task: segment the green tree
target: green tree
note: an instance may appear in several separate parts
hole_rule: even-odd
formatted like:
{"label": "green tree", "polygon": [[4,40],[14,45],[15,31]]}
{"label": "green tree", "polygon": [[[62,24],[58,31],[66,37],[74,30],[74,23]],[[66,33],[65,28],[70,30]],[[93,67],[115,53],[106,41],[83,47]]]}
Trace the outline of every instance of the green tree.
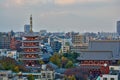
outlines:
{"label": "green tree", "polygon": [[70,46],[70,43],[69,42],[65,42],[66,47],[67,46]]}
{"label": "green tree", "polygon": [[61,59],[61,64],[63,68],[64,68],[68,61],[68,59],[66,57],[62,56]]}
{"label": "green tree", "polygon": [[73,62],[72,61],[68,61],[68,62],[65,66],[65,68],[72,68],[73,66]]}
{"label": "green tree", "polygon": [[116,62],[118,63],[116,64],[120,65],[120,60]]}
{"label": "green tree", "polygon": [[34,80],[34,76],[31,74],[28,75],[28,80]]}
{"label": "green tree", "polygon": [[40,60],[39,62],[41,65],[44,64],[43,60]]}
{"label": "green tree", "polygon": [[15,72],[19,72],[19,67],[17,66],[15,66],[13,70]]}
{"label": "green tree", "polygon": [[76,80],[75,76],[73,74],[71,77],[71,80]]}
{"label": "green tree", "polygon": [[55,53],[50,59],[50,61],[60,67],[61,67],[61,62],[60,55]]}

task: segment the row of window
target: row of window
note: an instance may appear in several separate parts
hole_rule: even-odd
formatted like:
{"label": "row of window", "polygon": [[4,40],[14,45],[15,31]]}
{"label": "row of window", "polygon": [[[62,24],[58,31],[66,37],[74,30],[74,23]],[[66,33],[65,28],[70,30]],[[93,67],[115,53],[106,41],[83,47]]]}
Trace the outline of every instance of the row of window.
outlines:
{"label": "row of window", "polygon": [[[108,80],[108,78],[103,78],[103,80]],[[110,78],[110,80],[115,80],[115,78]]]}

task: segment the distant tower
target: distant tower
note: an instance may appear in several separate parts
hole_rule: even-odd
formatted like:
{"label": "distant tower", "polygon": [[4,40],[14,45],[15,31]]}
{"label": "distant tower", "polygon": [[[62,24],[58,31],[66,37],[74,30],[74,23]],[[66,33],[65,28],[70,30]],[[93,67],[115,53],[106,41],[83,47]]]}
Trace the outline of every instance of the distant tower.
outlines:
{"label": "distant tower", "polygon": [[32,14],[30,17],[30,32],[33,32],[32,27]]}
{"label": "distant tower", "polygon": [[120,36],[120,21],[117,21],[117,32]]}

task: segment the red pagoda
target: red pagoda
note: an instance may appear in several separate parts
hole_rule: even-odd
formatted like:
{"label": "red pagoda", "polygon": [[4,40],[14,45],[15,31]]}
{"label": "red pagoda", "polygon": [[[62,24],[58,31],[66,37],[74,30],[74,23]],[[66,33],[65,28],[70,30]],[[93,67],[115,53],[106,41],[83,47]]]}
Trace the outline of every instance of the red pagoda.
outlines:
{"label": "red pagoda", "polygon": [[21,47],[23,51],[22,52],[21,54],[20,52],[20,59],[26,67],[27,68],[29,68],[33,70],[41,68],[40,67],[39,61],[41,58],[40,59],[41,53],[40,52],[40,48],[39,43],[40,45],[39,35],[35,34],[32,29],[32,14],[30,17],[30,32],[24,34],[22,41],[22,46]]}

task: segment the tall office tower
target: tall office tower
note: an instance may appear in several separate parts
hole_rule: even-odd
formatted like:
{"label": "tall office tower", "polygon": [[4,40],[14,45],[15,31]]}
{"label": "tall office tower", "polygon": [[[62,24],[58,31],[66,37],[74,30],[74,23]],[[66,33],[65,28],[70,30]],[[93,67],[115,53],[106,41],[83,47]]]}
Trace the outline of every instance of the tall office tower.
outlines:
{"label": "tall office tower", "polygon": [[117,32],[120,36],[120,21],[117,21]]}
{"label": "tall office tower", "polygon": [[30,32],[29,33],[25,33],[23,37],[22,44],[21,49],[22,47],[23,52],[21,53],[20,54],[20,59],[26,67],[27,68],[31,70],[29,71],[36,70],[40,70],[40,66],[39,62],[41,58],[40,56],[42,55],[41,52],[40,47],[39,43],[40,45],[39,35],[35,34],[32,29],[32,15],[30,18]]}
{"label": "tall office tower", "polygon": [[24,25],[24,32],[28,32],[26,33],[30,32],[30,25]]}

